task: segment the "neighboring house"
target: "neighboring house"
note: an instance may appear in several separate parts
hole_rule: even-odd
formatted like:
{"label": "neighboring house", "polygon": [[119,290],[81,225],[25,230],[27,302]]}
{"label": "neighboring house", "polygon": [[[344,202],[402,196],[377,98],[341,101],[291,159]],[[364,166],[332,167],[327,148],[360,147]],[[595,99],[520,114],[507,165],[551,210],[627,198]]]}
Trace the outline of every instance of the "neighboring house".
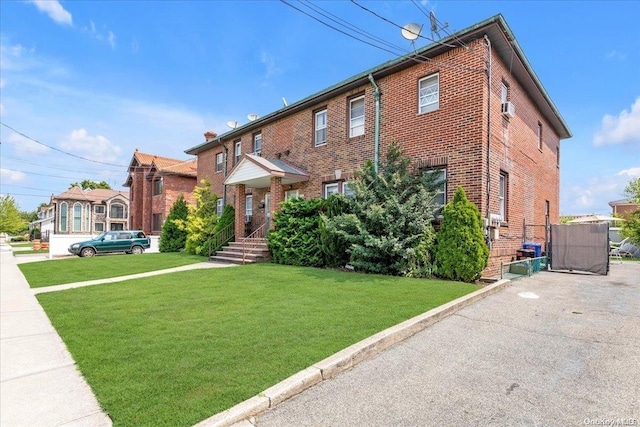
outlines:
{"label": "neighboring house", "polygon": [[75,186],[70,189],[56,196],[51,196],[51,204],[54,208],[55,213],[54,234],[93,234],[105,231],[124,230],[129,228],[128,214],[129,210],[129,193],[125,191],[101,189],[85,190]]}
{"label": "neighboring house", "polygon": [[55,217],[55,209],[54,205],[40,207],[40,211],[38,213],[38,219],[34,221],[29,224],[29,230],[36,229],[40,230],[40,235],[42,240],[48,241],[50,234],[54,233]]}
{"label": "neighboring house", "polygon": [[326,197],[334,193],[349,193],[348,181],[366,160],[384,160],[390,142],[395,141],[412,160],[414,170],[437,170],[446,180],[436,198],[441,205],[451,201],[458,185],[464,187],[468,197],[480,209],[491,245],[490,263],[485,275],[498,274],[501,261],[512,261],[523,242],[523,236],[541,243],[545,240],[545,224],[559,222],[560,140],[571,137],[570,130],[537,77],[502,16],[498,15],[406,56],[388,62],[221,135],[205,134],[206,142],[185,151],[198,157],[198,179],[209,178],[215,192],[236,209],[236,239],[266,223],[282,201],[290,197]]}
{"label": "neighboring house", "polygon": [[612,209],[612,213],[617,216],[624,217],[633,212],[637,211],[640,207],[636,202],[635,204],[633,199],[623,199],[620,200],[609,202],[609,205]]}
{"label": "neighboring house", "polygon": [[197,159],[184,161],[140,152],[136,148],[128,169],[129,175],[126,181],[123,185],[130,188],[130,198],[131,202],[130,221],[133,228],[142,230],[149,235],[159,235],[165,219],[179,195],[183,195],[188,203],[193,203],[193,190],[197,183]]}

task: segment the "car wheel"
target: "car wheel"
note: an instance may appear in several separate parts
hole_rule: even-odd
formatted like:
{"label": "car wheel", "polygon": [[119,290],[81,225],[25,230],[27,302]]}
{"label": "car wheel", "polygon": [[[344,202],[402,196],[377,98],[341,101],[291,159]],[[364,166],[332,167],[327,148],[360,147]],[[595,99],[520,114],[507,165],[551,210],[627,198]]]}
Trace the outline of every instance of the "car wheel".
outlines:
{"label": "car wheel", "polygon": [[86,247],[81,250],[80,255],[82,257],[93,257],[95,254],[96,253],[94,249],[90,247]]}
{"label": "car wheel", "polygon": [[131,248],[131,254],[138,255],[138,254],[142,254],[144,251],[142,247],[138,246],[135,246]]}

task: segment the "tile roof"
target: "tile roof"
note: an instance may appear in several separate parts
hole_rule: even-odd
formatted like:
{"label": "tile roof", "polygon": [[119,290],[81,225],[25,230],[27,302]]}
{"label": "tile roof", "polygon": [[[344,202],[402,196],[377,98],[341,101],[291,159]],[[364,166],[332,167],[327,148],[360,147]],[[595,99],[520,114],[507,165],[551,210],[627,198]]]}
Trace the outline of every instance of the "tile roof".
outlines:
{"label": "tile roof", "polygon": [[91,190],[83,190],[79,187],[75,186],[70,189],[56,196],[52,196],[52,200],[74,200],[96,202],[103,202],[115,196],[120,195],[128,199],[129,197],[129,192],[120,190],[95,189]]}
{"label": "tile roof", "polygon": [[193,159],[191,160],[185,161],[175,164],[163,167],[159,167],[154,160],[158,173],[165,175],[171,175],[169,174],[197,177],[197,159]]}
{"label": "tile roof", "polygon": [[184,162],[184,160],[177,159],[151,154],[141,152],[135,149],[131,163],[132,166],[135,159],[139,165],[146,166],[151,166],[154,162],[157,168],[162,168]]}

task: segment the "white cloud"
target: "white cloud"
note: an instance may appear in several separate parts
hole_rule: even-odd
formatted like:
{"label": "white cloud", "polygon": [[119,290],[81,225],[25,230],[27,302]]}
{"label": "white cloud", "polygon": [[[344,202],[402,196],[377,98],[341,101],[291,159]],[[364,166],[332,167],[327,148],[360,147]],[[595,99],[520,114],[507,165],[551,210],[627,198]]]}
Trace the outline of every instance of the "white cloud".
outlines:
{"label": "white cloud", "polygon": [[615,50],[611,51],[606,54],[606,58],[611,59],[619,60],[623,60],[626,59],[626,55],[622,52],[616,51],[618,50]]}
{"label": "white cloud", "polygon": [[61,149],[94,160],[105,162],[111,162],[117,160],[122,150],[113,144],[105,137],[101,135],[90,135],[85,129],[81,128],[71,132],[60,144]]}
{"label": "white cloud", "polygon": [[3,141],[14,147],[16,151],[20,153],[31,154],[41,154],[49,152],[49,148],[43,145],[37,143],[32,140],[25,137],[17,133],[12,133]]}
{"label": "white cloud", "polygon": [[104,25],[104,32],[101,32],[96,26],[94,22],[90,19],[89,27],[85,27],[84,31],[89,33],[93,37],[99,41],[108,43],[112,49],[115,49],[116,41],[116,35],[110,30],[108,30]]}
{"label": "white cloud", "polygon": [[629,111],[625,109],[616,117],[608,114],[603,117],[601,129],[595,136],[593,141],[595,146],[629,143],[636,143],[640,144],[640,97],[638,97]]}
{"label": "white cloud", "polygon": [[0,177],[2,181],[15,182],[22,182],[27,180],[26,174],[20,171],[11,170],[0,168]]}
{"label": "white cloud", "polygon": [[281,73],[281,69],[276,66],[275,60],[272,55],[265,51],[262,51],[260,61],[265,65],[266,69],[266,78],[269,78],[273,76]]}
{"label": "white cloud", "polygon": [[72,15],[61,5],[59,1],[55,0],[31,0],[30,2],[36,6],[40,11],[46,13],[51,19],[60,24],[72,26],[73,24],[72,19]]}
{"label": "white cloud", "polygon": [[633,168],[626,169],[621,171],[616,174],[618,176],[622,176],[630,178],[635,178],[640,177],[640,167],[631,167]]}

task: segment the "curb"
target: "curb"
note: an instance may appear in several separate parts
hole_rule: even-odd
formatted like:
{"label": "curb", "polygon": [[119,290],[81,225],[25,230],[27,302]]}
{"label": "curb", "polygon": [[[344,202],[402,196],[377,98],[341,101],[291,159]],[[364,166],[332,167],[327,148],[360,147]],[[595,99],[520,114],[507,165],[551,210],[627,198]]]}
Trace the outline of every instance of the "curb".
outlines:
{"label": "curb", "polygon": [[511,284],[511,280],[503,279],[476,291],[428,311],[382,331],[346,348],[274,385],[261,393],[230,408],[196,424],[192,427],[254,427],[253,417],[273,408],[282,402],[321,382],[350,369],[359,363],[404,340],[462,309],[482,299],[507,287]]}

